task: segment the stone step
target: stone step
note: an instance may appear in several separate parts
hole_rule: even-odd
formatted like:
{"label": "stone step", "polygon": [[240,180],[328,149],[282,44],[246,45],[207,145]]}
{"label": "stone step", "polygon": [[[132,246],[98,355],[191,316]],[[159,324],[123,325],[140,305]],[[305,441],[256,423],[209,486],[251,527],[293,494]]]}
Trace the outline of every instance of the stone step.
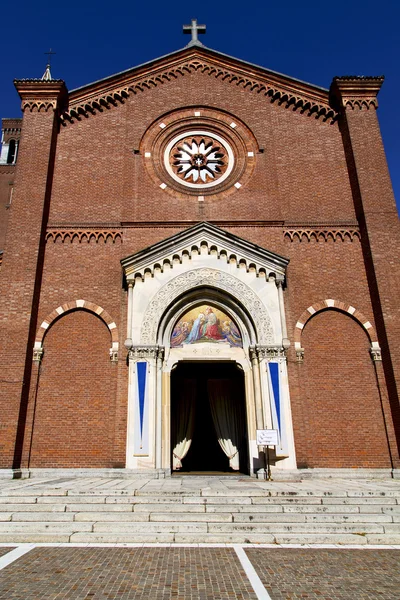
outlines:
{"label": "stone step", "polygon": [[252,524],[244,523],[220,524],[208,523],[208,531],[211,533],[238,532],[243,531],[265,533],[271,533],[275,534],[288,532],[305,533],[337,533],[344,534],[351,533],[363,535],[369,533],[384,533],[387,528],[394,524],[381,525],[371,524],[323,523],[282,523],[256,523]]}
{"label": "stone step", "polygon": [[[234,497],[229,496],[229,497],[218,496],[205,498],[203,497],[197,496],[195,497],[191,497],[185,498],[183,503],[185,504],[222,505],[248,505],[252,504],[252,500],[250,496],[248,497],[240,497],[240,500]],[[152,502],[152,500],[148,500],[148,502]]]}
{"label": "stone step", "polygon": [[43,513],[39,512],[13,512],[11,517],[11,521],[16,522],[55,522],[70,522],[74,521],[74,513],[58,512],[47,512]]}
{"label": "stone step", "polygon": [[249,543],[262,544],[332,544],[362,546],[369,544],[392,545],[400,543],[400,536],[385,536],[372,534],[366,535],[331,533],[298,533],[283,533],[274,535],[269,533],[248,532],[240,533],[201,533],[195,532],[185,533],[177,532],[173,533],[137,534],[117,532],[108,533],[87,532],[72,533],[69,542],[74,543],[180,543],[192,544],[197,543],[237,543],[244,544]]}
{"label": "stone step", "polygon": [[204,514],[206,511],[206,505],[202,504],[197,505],[187,504],[135,504],[131,506],[135,512],[163,512],[167,511],[172,514],[177,513],[185,513]]}
{"label": "stone step", "polygon": [[17,522],[7,521],[9,522],[0,522],[0,534],[7,533],[48,533],[50,532],[60,534],[68,534],[70,535],[75,532],[82,531],[93,531],[93,523],[79,523],[71,521],[67,522],[29,522],[25,521]]}
{"label": "stone step", "polygon": [[[94,532],[130,533],[135,532],[142,533],[161,532],[193,532],[224,533],[247,532],[270,533],[274,534],[290,532],[303,533],[348,533],[364,535],[369,533],[373,534],[394,533],[400,532],[398,524],[385,524],[363,523],[359,524],[339,523],[250,523],[240,523],[190,522],[186,521],[176,522],[138,522],[107,522],[98,521],[86,523],[59,523],[59,526],[69,527],[73,529],[82,525],[88,525],[83,531],[89,531],[92,524]],[[5,522],[0,524],[0,531],[9,531],[5,526],[10,528],[20,525],[20,523]],[[38,524],[37,526],[56,527],[56,523]],[[27,523],[27,527],[35,524]]]}
{"label": "stone step", "polygon": [[242,543],[291,544],[345,544],[359,546],[368,544],[389,545],[400,545],[400,535],[365,534],[313,533],[279,533],[275,534],[254,532],[218,533],[193,532],[187,533],[176,532],[172,533],[120,533],[77,532],[72,534],[51,532],[44,533],[40,532],[12,532],[8,533],[0,533],[0,543],[7,543],[133,543]]}
{"label": "stone step", "polygon": [[382,496],[377,494],[368,496],[356,495],[348,493],[341,495],[312,494],[308,495],[281,495],[277,493],[272,496],[252,493],[248,495],[239,494],[225,495],[221,493],[211,493],[203,491],[203,495],[182,493],[157,495],[153,493],[117,494],[115,490],[104,490],[104,493],[80,493],[76,491],[69,493],[46,494],[45,492],[40,493],[36,490],[34,494],[20,495],[16,493],[0,496],[0,505],[9,504],[40,504],[44,503],[51,504],[80,504],[85,503],[102,504],[106,503],[119,504],[222,504],[268,504],[281,506],[290,505],[370,505],[374,504],[381,505],[395,505],[400,506],[400,497],[394,493]]}
{"label": "stone step", "polygon": [[83,503],[75,504],[64,504],[64,510],[68,512],[85,512],[96,511],[97,513],[102,512],[112,512],[123,513],[128,512],[128,513],[133,511],[133,505],[129,504],[95,504],[97,505]]}
{"label": "stone step", "polygon": [[66,506],[62,504],[49,505],[43,504],[39,504],[35,503],[31,504],[26,503],[20,504],[15,504],[12,503],[8,504],[0,504],[0,515],[4,512],[61,512],[65,512]]}
{"label": "stone step", "polygon": [[76,512],[17,512],[6,512],[0,513],[0,522],[18,521],[25,522],[69,522],[74,521],[101,522],[112,522],[117,523],[158,521],[174,523],[184,522],[201,523],[225,522],[244,523],[331,523],[337,524],[348,523],[387,523],[397,525],[400,521],[400,515],[368,514],[353,513],[345,515],[338,514],[280,513],[271,512],[263,513],[241,513],[229,512],[177,513],[152,511],[124,512],[112,511],[108,512],[88,510]]}
{"label": "stone step", "polygon": [[[175,533],[128,533],[119,532],[117,533],[75,533],[70,536],[69,541],[72,543],[110,543],[114,544],[119,543],[173,543],[175,540]],[[206,533],[204,537],[208,537]]]}
{"label": "stone step", "polygon": [[[202,534],[193,534],[191,535],[179,533],[175,534],[174,543],[235,543],[244,544],[248,543],[253,544],[337,544],[366,545],[368,541],[367,537],[357,535],[345,534],[279,534],[275,535],[266,533],[252,532],[247,533],[223,534],[213,533],[206,536]],[[84,541],[85,536],[94,534],[77,534],[82,541]]]}
{"label": "stone step", "polygon": [[306,490],[289,491],[257,489],[253,486],[230,489],[224,487],[223,489],[209,488],[187,490],[179,489],[175,490],[158,488],[152,489],[147,486],[147,489],[125,490],[109,486],[105,488],[87,489],[64,489],[45,486],[41,490],[37,484],[13,489],[0,489],[0,499],[7,497],[32,497],[51,496],[58,497],[65,496],[88,497],[92,496],[103,497],[109,496],[122,497],[155,497],[184,498],[197,497],[208,498],[212,497],[237,498],[242,497],[293,498],[372,498],[400,498],[400,489],[392,489],[383,491],[353,490],[338,490],[332,491],[316,490],[312,491]]}
{"label": "stone step", "polygon": [[273,513],[261,514],[257,513],[253,514],[246,514],[241,513],[232,515],[234,523],[265,523],[270,522],[289,523],[293,522],[300,523],[362,523],[393,523],[393,518],[389,515],[351,514],[347,515],[331,514],[333,515],[319,514],[284,513],[284,515],[277,513]]}
{"label": "stone step", "polygon": [[221,512],[240,513],[269,513],[286,514],[290,513],[299,514],[349,514],[400,515],[400,505],[350,505],[288,505],[252,504],[207,504],[151,503],[123,503],[114,504],[110,502],[98,504],[93,502],[93,498],[87,503],[71,504],[63,502],[62,504],[40,503],[0,504],[0,520],[5,519],[4,514],[14,512],[90,512],[94,511],[101,512],[158,512],[183,513],[217,513]]}
{"label": "stone step", "polygon": [[28,505],[22,505],[25,510],[4,511],[0,513],[0,521],[34,521],[38,522],[45,521],[109,521],[119,522],[134,521],[154,521],[158,520],[176,522],[180,521],[197,522],[252,522],[256,523],[269,522],[278,522],[285,523],[296,522],[367,523],[400,523],[400,513],[376,514],[353,512],[345,514],[337,513],[285,512],[267,511],[263,512],[259,510],[242,512],[229,510],[221,511],[203,511],[159,511],[160,505],[151,505],[151,509],[144,510],[144,504],[137,507],[130,507],[129,511],[115,511],[93,510],[93,505],[88,505],[79,505],[80,510],[73,510],[67,506],[65,511],[46,511],[26,510]]}
{"label": "stone step", "polygon": [[33,543],[37,544],[42,543],[66,543],[70,542],[71,534],[69,533],[61,533],[51,532],[47,533],[39,532],[15,532],[13,531],[4,533],[0,531],[0,543]]}
{"label": "stone step", "polygon": [[400,490],[374,491],[341,488],[333,492],[318,486],[312,492],[301,488],[296,491],[273,489],[246,483],[233,489],[218,484],[181,490],[175,481],[160,488],[159,484],[147,483],[145,488],[116,489],[114,482],[99,482],[89,485],[101,485],[103,488],[75,489],[81,485],[64,489],[32,484],[2,490],[0,496],[0,542],[109,543],[245,543],[388,545],[400,543]]}
{"label": "stone step", "polygon": [[129,533],[103,533],[95,532],[93,533],[77,533],[72,535],[70,539],[70,543],[153,543],[157,542],[172,543],[186,543],[190,544],[203,543],[265,543],[274,544],[275,540],[274,536],[270,534],[255,535],[231,534],[209,534],[204,532],[200,533],[197,532],[183,533],[178,532],[169,534],[159,533],[151,535],[141,534],[133,535]]}
{"label": "stone step", "polygon": [[338,505],[342,504],[347,505],[370,505],[374,504],[381,505],[394,505],[399,504],[399,499],[392,497],[358,497],[336,498],[327,497],[322,499],[322,504],[333,505],[331,504]]}

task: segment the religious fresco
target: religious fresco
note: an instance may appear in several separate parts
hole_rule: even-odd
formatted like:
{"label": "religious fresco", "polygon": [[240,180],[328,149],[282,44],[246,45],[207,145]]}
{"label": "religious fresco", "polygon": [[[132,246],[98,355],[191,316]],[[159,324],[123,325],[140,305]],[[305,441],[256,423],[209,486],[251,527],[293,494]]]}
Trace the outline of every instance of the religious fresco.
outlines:
{"label": "religious fresco", "polygon": [[187,344],[193,344],[207,342],[221,343],[222,342],[228,343],[233,347],[242,347],[242,341],[240,332],[236,324],[222,311],[214,307],[207,305],[201,305],[186,312],[175,325],[171,337],[170,343],[171,347],[181,347]]}

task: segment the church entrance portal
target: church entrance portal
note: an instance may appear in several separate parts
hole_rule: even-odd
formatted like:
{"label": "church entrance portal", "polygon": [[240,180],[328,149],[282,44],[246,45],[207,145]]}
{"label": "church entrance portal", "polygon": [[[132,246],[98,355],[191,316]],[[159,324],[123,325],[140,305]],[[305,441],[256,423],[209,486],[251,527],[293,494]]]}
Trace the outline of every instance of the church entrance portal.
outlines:
{"label": "church entrance portal", "polygon": [[171,385],[171,435],[172,463],[174,472],[205,472],[248,473],[248,447],[244,384],[244,375],[235,363],[200,363],[180,362],[172,372]]}

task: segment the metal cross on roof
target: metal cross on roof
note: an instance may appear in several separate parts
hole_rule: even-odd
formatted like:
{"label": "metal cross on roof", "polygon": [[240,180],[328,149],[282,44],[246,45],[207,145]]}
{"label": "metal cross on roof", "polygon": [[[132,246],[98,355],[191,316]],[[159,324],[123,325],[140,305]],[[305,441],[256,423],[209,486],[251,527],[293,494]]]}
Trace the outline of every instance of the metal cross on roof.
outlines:
{"label": "metal cross on roof", "polygon": [[55,55],[56,53],[57,52],[53,52],[51,48],[50,49],[49,51],[44,53],[44,54],[48,55],[47,65],[48,64],[50,67],[51,63],[51,55]]}
{"label": "metal cross on roof", "polygon": [[190,25],[183,25],[183,33],[187,34],[191,34],[192,38],[190,42],[186,46],[199,45],[203,45],[198,38],[198,34],[206,34],[206,25],[197,25],[197,19],[192,19]]}
{"label": "metal cross on roof", "polygon": [[52,79],[50,67],[51,67],[51,55],[57,54],[55,52],[54,53],[50,47],[50,51],[43,53],[49,56],[48,57],[46,68],[42,78],[43,81],[51,81]]}

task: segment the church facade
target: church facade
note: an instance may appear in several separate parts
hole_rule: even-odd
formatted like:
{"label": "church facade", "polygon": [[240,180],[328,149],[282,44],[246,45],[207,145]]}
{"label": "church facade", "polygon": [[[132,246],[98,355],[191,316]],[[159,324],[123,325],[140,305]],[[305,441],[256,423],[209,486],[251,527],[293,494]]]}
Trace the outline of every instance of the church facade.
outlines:
{"label": "church facade", "polygon": [[1,399],[0,473],[5,477],[27,476],[54,469],[99,470],[116,474],[133,473],[161,477],[177,472],[238,472],[253,475],[263,472],[265,456],[257,441],[256,430],[275,429],[278,443],[269,449],[273,473],[346,473],[399,473],[400,415],[399,397],[400,335],[399,223],[377,118],[377,97],[383,77],[334,77],[329,91],[209,49],[198,41],[195,27],[190,44],[181,50],[70,92],[62,80],[17,80],[15,84],[22,101],[19,148],[2,152],[5,173],[17,162],[12,198],[3,186],[8,219],[1,274]]}

